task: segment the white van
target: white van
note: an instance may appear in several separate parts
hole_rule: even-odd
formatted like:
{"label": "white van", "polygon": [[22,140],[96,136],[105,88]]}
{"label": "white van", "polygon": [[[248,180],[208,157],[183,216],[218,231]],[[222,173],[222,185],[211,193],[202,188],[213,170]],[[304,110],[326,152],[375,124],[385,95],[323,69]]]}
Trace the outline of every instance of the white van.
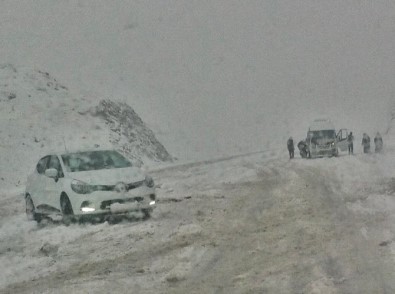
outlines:
{"label": "white van", "polygon": [[312,158],[328,156],[338,156],[339,150],[343,151],[347,150],[348,146],[347,139],[348,133],[347,129],[341,129],[337,134],[333,123],[328,119],[315,119],[310,125],[307,133],[307,137],[306,141],[308,148],[308,157]]}

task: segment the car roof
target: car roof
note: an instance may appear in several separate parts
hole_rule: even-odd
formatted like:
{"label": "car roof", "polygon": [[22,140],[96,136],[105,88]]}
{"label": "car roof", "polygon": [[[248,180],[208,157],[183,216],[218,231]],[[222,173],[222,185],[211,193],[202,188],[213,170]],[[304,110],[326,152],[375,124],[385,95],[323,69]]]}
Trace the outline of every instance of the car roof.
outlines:
{"label": "car roof", "polygon": [[90,152],[94,152],[101,151],[99,152],[114,151],[119,152],[118,150],[114,149],[108,149],[110,148],[103,149],[95,148],[97,149],[90,148],[92,149],[77,149],[61,151],[57,151],[49,152],[42,156],[41,157],[56,155],[59,156],[70,154],[79,153]]}

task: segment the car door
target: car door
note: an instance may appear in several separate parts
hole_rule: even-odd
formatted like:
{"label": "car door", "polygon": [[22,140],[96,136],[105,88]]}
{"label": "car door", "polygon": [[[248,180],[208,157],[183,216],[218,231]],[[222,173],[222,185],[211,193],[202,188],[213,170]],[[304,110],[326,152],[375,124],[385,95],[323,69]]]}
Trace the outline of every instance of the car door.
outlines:
{"label": "car door", "polygon": [[63,190],[63,182],[64,176],[62,168],[59,159],[56,155],[52,155],[49,159],[46,169],[56,169],[58,172],[58,178],[52,178],[45,176],[45,198],[48,205],[47,209],[50,210],[47,212],[56,211],[60,211],[60,196]]}
{"label": "car door", "polygon": [[27,191],[31,196],[33,200],[35,207],[39,212],[42,206],[42,205],[46,205],[45,186],[46,179],[45,172],[50,156],[45,156],[38,161],[35,171],[29,176],[27,186]]}
{"label": "car door", "polygon": [[348,130],[346,129],[340,129],[338,133],[337,134],[337,147],[342,151],[347,151],[348,149],[348,140],[347,142],[348,134]]}

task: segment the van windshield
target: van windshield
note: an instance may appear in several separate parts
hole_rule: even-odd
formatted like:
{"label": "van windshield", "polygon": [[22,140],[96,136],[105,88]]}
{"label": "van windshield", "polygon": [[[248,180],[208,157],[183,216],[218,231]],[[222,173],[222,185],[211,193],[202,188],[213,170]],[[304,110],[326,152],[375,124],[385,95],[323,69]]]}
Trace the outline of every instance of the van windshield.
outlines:
{"label": "van windshield", "polygon": [[308,138],[310,138],[313,140],[330,139],[335,139],[336,137],[336,135],[335,130],[320,130],[318,131],[309,131],[308,134]]}

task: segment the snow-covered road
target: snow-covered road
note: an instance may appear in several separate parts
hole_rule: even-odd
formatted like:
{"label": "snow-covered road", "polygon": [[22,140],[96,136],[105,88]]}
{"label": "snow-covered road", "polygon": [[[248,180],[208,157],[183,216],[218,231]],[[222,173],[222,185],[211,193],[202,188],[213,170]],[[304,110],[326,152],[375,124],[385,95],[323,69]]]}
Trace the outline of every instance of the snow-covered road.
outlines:
{"label": "snow-covered road", "polygon": [[391,150],[384,154],[345,156],[328,159],[304,160],[297,158],[291,161],[275,153],[266,152],[216,161],[173,167],[152,172],[158,185],[159,204],[151,219],[146,221],[76,225],[67,226],[54,224],[40,225],[27,221],[24,212],[23,198],[15,192],[3,193],[0,202],[0,293],[11,293],[395,293],[395,171],[391,171],[395,161],[395,152]]}

